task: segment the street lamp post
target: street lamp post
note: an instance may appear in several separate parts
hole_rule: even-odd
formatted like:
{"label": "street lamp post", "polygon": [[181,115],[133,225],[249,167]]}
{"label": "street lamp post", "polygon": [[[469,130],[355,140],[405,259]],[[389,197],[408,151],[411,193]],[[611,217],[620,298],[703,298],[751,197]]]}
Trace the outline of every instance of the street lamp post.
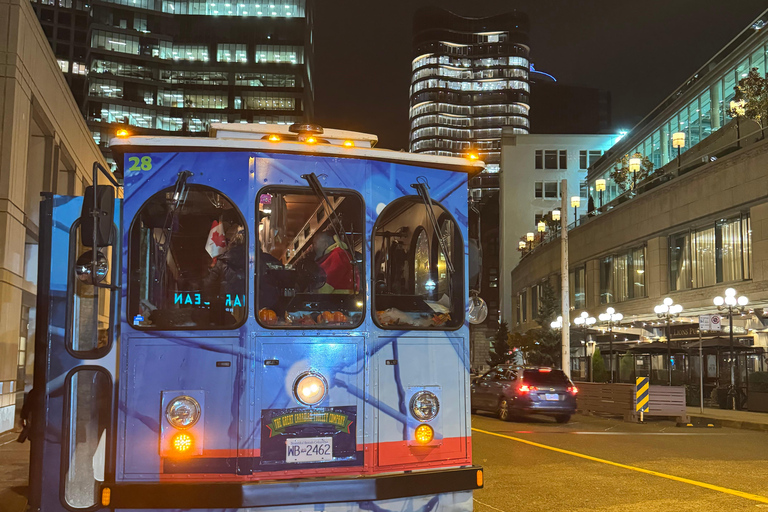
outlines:
{"label": "street lamp post", "polygon": [[602,212],[603,202],[603,193],[606,189],[606,180],[604,179],[598,179],[595,183],[595,187],[599,194],[600,211]]}
{"label": "street lamp post", "polygon": [[717,307],[718,311],[727,311],[729,319],[729,336],[730,356],[729,360],[730,372],[730,384],[727,397],[731,399],[732,407],[734,410],[739,409],[736,398],[738,396],[737,391],[738,360],[734,351],[733,326],[733,313],[743,314],[747,309],[748,299],[746,296],[740,296],[736,299],[736,290],[732,288],[725,289],[725,298],[719,296],[714,298],[714,303]]}
{"label": "street lamp post", "polygon": [[640,170],[642,162],[641,153],[637,153],[632,156],[629,160],[629,170],[633,176],[633,194],[637,195],[637,174]]}
{"label": "street lamp post", "polygon": [[683,309],[681,305],[672,303],[675,301],[668,297],[663,300],[663,304],[655,306],[654,311],[659,319],[665,319],[666,325],[665,335],[667,339],[667,356],[669,381],[669,385],[672,386],[672,368],[671,345],[670,322],[679,316]]}
{"label": "street lamp post", "polygon": [[532,244],[534,240],[535,236],[533,232],[528,232],[526,235],[526,240],[529,244],[529,251],[532,250]]}
{"label": "street lamp post", "polygon": [[546,223],[542,220],[540,220],[537,225],[537,230],[540,234],[540,242],[543,242],[544,232],[545,234],[546,228]]}
{"label": "street lamp post", "polygon": [[586,352],[588,360],[588,376],[589,382],[593,382],[593,361],[592,361],[595,349],[596,343],[590,336],[586,343]]}
{"label": "street lamp post", "polygon": [[600,314],[598,318],[602,322],[608,324],[609,338],[609,365],[610,383],[613,383],[614,379],[613,362],[613,327],[618,324],[623,319],[623,315],[621,313],[617,313],[614,308],[608,307],[605,313]]}
{"label": "street lamp post", "polygon": [[673,148],[677,148],[678,172],[680,168],[680,158],[681,150],[685,145],[685,132],[677,132],[672,134],[672,138]]}
{"label": "street lamp post", "polygon": [[518,245],[519,249],[521,252],[525,250],[527,246],[527,244],[525,241],[521,240],[520,240]]}
{"label": "street lamp post", "polygon": [[580,205],[580,197],[578,196],[572,196],[571,199],[571,205],[574,209],[574,226],[578,226],[578,217],[577,212],[578,208]]}
{"label": "street lamp post", "polygon": [[[589,328],[596,323],[596,319],[594,317],[590,317],[587,312],[582,312],[580,316],[574,319],[574,323],[579,327],[583,327],[584,331],[585,354],[586,356],[587,344],[587,340]],[[587,356],[586,361],[588,372],[588,379],[591,365],[590,358],[592,356]],[[594,351],[594,346],[592,348]]]}
{"label": "street lamp post", "polygon": [[737,129],[737,147],[741,148],[740,137],[740,117],[745,114],[745,108],[746,102],[743,100],[736,101],[730,100],[730,106],[731,112],[736,113]]}

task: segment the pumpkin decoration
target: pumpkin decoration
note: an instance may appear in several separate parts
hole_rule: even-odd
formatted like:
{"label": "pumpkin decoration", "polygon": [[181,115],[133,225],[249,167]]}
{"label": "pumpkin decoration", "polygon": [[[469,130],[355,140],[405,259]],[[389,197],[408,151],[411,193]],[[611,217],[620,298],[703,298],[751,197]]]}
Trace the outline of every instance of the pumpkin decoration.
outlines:
{"label": "pumpkin decoration", "polygon": [[329,311],[324,311],[319,315],[318,322],[319,323],[325,324],[329,323],[333,323],[333,313]]}
{"label": "pumpkin decoration", "polygon": [[332,315],[332,319],[333,323],[342,324],[342,323],[346,323],[348,320],[346,316],[341,312],[339,311],[335,311]]}
{"label": "pumpkin decoration", "polygon": [[276,325],[278,319],[276,313],[272,310],[267,308],[263,308],[258,312],[260,322],[265,325]]}

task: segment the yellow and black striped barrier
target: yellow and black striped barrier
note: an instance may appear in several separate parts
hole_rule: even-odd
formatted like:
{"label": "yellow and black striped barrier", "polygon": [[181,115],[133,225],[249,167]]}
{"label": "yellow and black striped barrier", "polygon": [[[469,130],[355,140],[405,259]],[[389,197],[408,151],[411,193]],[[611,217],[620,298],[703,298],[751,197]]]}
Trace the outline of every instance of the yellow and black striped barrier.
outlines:
{"label": "yellow and black striped barrier", "polygon": [[636,412],[640,412],[641,416],[641,421],[643,421],[643,412],[649,412],[649,377],[636,377],[636,398],[635,402],[636,408]]}

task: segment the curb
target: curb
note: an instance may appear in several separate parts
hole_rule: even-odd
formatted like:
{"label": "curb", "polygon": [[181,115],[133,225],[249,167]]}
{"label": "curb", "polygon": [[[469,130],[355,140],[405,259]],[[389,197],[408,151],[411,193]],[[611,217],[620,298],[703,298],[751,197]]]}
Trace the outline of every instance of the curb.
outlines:
{"label": "curb", "polygon": [[704,415],[693,414],[689,413],[692,418],[700,418],[705,421],[717,424],[723,427],[748,430],[768,432],[768,423],[761,423],[727,419],[714,418]]}

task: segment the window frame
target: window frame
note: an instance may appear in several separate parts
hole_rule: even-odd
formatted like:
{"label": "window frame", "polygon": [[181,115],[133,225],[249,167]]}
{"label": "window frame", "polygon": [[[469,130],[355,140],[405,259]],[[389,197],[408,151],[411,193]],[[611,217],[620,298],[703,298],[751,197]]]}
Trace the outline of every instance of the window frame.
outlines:
{"label": "window frame", "polygon": [[[251,275],[253,270],[250,264],[250,259],[246,252],[246,265],[244,293],[244,308],[246,312],[241,321],[230,326],[211,326],[203,328],[193,327],[160,328],[136,326],[130,319],[134,281],[131,277],[133,271],[132,266],[134,260],[137,256],[134,248],[133,231],[141,213],[150,201],[161,193],[174,190],[174,185],[159,190],[154,193],[137,209],[128,229],[128,259],[127,263],[128,273],[126,285],[127,289],[125,310],[126,316],[126,323],[133,329],[139,332],[149,332],[204,331],[229,331],[239,329],[247,323],[249,317],[252,313],[249,298]],[[187,187],[201,187],[218,193],[230,203],[242,219],[244,228],[244,244],[246,248],[250,249],[250,227],[247,218],[242,212],[238,205],[226,194],[214,187],[207,185],[195,183],[188,183]]]}
{"label": "window frame", "polygon": [[[444,211],[435,217],[440,228],[445,219],[453,222],[457,236],[457,242],[452,249],[454,253],[461,256],[452,260],[456,272],[461,274],[461,278],[457,279],[460,290],[454,293],[461,298],[461,307],[452,307],[451,316],[455,313],[460,314],[455,326],[438,326],[426,327],[399,325],[391,326],[385,326],[379,323],[376,313],[376,291],[373,270],[370,277],[371,283],[371,319],[377,328],[387,331],[423,331],[427,332],[444,331],[454,332],[464,327],[466,320],[466,298],[465,281],[467,269],[465,263],[465,241],[458,223],[455,218],[442,202],[432,198],[433,208],[436,204]],[[371,253],[375,255],[376,249],[375,234],[379,226],[379,222],[387,208],[398,202],[409,201],[414,205],[424,207],[418,195],[402,195],[390,201],[376,218],[370,231],[373,235],[370,247]],[[411,243],[414,259],[409,259],[407,263],[413,269],[417,239],[416,233],[421,230],[426,231],[422,224],[414,230],[414,237]],[[437,247],[434,271],[437,272],[437,260],[441,249]],[[412,280],[414,295],[415,293],[415,273]],[[432,273],[432,261],[430,261],[430,273]],[[436,253],[431,248],[430,253]]]}
{"label": "window frame", "polygon": [[[366,205],[364,198],[358,191],[351,189],[327,188],[322,189],[329,195],[354,195],[359,199],[361,207],[360,216],[361,224],[362,248],[360,252],[362,256],[360,265],[362,274],[360,280],[360,289],[357,295],[362,297],[363,308],[362,308],[359,322],[353,325],[327,325],[319,324],[310,326],[302,325],[298,326],[277,325],[271,326],[263,324],[259,317],[258,289],[261,278],[259,262],[260,249],[257,245],[255,250],[253,275],[255,276],[252,289],[248,287],[248,292],[253,292],[253,316],[260,327],[270,331],[289,330],[310,330],[314,331],[321,330],[351,330],[360,328],[364,323],[367,316],[367,294],[365,273],[367,268],[366,253],[367,235],[365,211]],[[255,212],[258,199],[268,190],[287,191],[305,191],[311,196],[316,197],[310,186],[292,185],[272,185],[268,184],[258,190],[254,198],[253,207]],[[253,229],[258,229],[255,225]]]}

